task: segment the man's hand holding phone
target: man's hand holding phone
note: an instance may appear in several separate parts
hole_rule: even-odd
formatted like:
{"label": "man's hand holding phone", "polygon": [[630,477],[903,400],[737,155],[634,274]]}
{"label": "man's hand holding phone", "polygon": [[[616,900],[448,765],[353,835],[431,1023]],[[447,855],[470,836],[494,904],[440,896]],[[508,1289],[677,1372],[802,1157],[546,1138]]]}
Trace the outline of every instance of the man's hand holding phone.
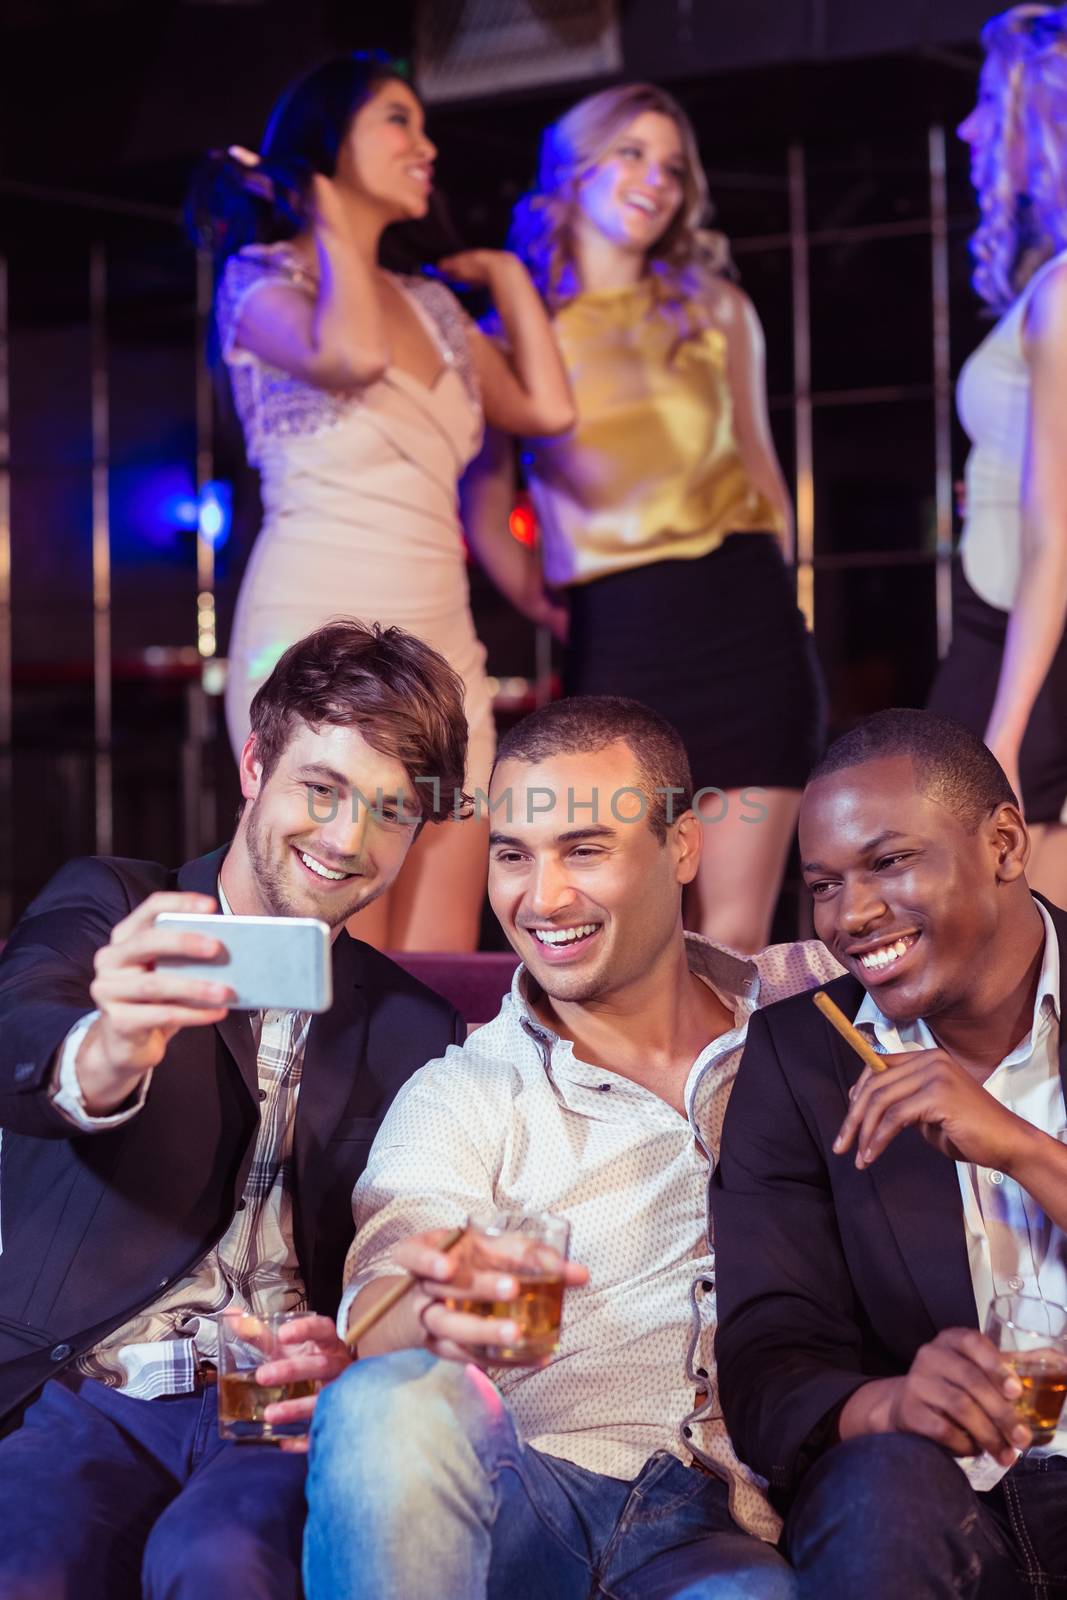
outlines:
{"label": "man's hand holding phone", "polygon": [[147,1073],[161,1062],[170,1039],[183,1027],[214,1025],[225,1017],[233,994],[227,983],[187,976],[180,967],[157,968],[157,963],[167,957],[199,961],[214,959],[220,952],[220,941],[155,923],[162,912],[211,913],[218,909],[213,898],[196,893],[155,892],[113,928],[109,942],[95,954],[95,976],[89,991],[99,1015],[82,1041],[75,1066],[85,1106],[91,1115],[108,1115],[130,1097]]}

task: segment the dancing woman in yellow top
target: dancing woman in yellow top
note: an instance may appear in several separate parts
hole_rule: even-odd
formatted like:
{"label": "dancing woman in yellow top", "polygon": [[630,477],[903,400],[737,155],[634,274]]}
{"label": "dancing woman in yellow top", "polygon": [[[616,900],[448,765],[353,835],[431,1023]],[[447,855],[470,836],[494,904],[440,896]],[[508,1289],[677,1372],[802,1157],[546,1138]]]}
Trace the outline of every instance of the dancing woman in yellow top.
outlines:
{"label": "dancing woman in yellow top", "polygon": [[570,612],[565,692],[633,695],[672,720],[686,741],[705,826],[695,926],[717,940],[747,952],[765,944],[807,771],[822,747],[823,696],[812,644],[795,602],[791,573],[794,519],[768,425],[761,326],[749,300],[729,279],[725,239],[699,230],[708,212],[707,188],[691,126],[678,104],[658,88],[635,84],[606,90],[576,104],[544,137],[537,190],[517,208],[510,245],[525,261],[546,305],[577,403],[577,424],[568,434],[528,441],[528,479],[541,530],[543,574],[529,552],[502,534],[514,491],[509,441],[493,433],[463,486],[467,534],[496,583],[524,613],[564,634],[567,617],[544,587],[566,589]]}

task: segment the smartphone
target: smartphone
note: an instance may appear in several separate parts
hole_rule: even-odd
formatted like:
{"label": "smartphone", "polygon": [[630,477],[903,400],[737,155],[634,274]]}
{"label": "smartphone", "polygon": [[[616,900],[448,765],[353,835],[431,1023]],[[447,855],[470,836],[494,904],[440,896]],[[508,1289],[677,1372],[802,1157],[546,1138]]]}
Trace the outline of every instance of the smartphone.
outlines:
{"label": "smartphone", "polygon": [[161,960],[156,965],[179,968],[188,976],[226,983],[237,995],[228,1008],[246,1010],[277,1009],[322,1013],[332,1005],[332,969],[329,930],[324,922],[315,918],[161,913],[156,923],[218,940],[223,948],[214,960],[186,960],[172,956]]}

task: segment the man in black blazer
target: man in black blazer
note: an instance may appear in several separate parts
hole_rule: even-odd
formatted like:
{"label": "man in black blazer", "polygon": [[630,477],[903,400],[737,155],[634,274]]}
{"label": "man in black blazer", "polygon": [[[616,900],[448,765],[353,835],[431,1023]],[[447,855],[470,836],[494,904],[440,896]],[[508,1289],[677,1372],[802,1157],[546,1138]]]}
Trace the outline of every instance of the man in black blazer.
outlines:
{"label": "man in black blazer", "polygon": [[[9,1430],[0,1442],[0,1487],[6,1522],[0,1545],[0,1596],[116,1600],[229,1593],[247,1600],[298,1596],[304,1457],[219,1441],[216,1430],[212,1314],[225,1307],[308,1310],[293,1328],[309,1375],[331,1377],[348,1361],[333,1325],[352,1226],[351,1196],[380,1120],[406,1077],[464,1035],[455,1009],[344,931],[345,921],[389,887],[423,821],[444,819],[463,780],[466,729],[460,680],[434,651],[401,631],[338,621],[291,647],[256,697],[240,766],[244,803],[232,845],[172,872],[152,863],[98,857],[69,863],[34,901],[12,936],[0,966],[0,1411]],[[231,990],[156,964],[164,956],[210,957],[218,945],[155,923],[160,911],[215,911],[321,917],[333,929],[333,1009],[322,1015],[227,1010]]]}
{"label": "man in black blazer", "polygon": [[820,938],[849,972],[826,991],[887,1058],[887,1071],[869,1071],[804,995],[756,1013],[725,1121],[721,1159],[712,1184],[720,1319],[716,1347],[725,1418],[739,1456],[766,1477],[786,1520],[785,1547],[812,1597],[1037,1596],[1067,1584],[1067,1433],[1042,1452],[1022,1454],[1033,1438],[1016,1407],[1022,1388],[982,1328],[993,1295],[1022,1293],[1047,1302],[1067,1302],[1067,1162],[1060,964],[1067,942],[1067,914],[1035,898],[1025,879],[1028,833],[1005,774],[979,739],[958,725],[924,711],[892,711],[872,718],[832,746],[805,791],[800,820],[801,857]]}

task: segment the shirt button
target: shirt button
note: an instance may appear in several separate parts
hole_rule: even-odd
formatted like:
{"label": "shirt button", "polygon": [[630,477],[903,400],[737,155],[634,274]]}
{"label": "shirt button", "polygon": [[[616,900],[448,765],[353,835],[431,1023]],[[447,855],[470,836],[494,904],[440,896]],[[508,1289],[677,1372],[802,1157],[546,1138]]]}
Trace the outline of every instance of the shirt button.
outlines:
{"label": "shirt button", "polygon": [[51,1350],[50,1355],[50,1359],[54,1362],[59,1362],[64,1361],[72,1354],[72,1347],[66,1343],[60,1343]]}
{"label": "shirt button", "polygon": [[1007,1280],[1007,1287],[1010,1292],[1017,1293],[1023,1289],[1024,1285],[1024,1280],[1018,1276],[1013,1276]]}
{"label": "shirt button", "polygon": [[265,1101],[267,1096],[265,1090],[259,1088],[258,1093],[258,1097],[261,1102]]}
{"label": "shirt button", "polygon": [[701,1289],[706,1293],[711,1293],[713,1289],[713,1282],[707,1279],[701,1280]]}
{"label": "shirt button", "polygon": [[692,1428],[687,1425],[683,1427],[683,1435],[687,1438],[692,1438]]}
{"label": "shirt button", "polygon": [[237,1203],[236,1207],[237,1211],[241,1211],[245,1209],[247,1203],[245,1199],[241,1198]]}
{"label": "shirt button", "polygon": [[990,1182],[996,1185],[1001,1185],[1004,1181],[1004,1175],[1002,1172],[994,1170],[989,1173]]}
{"label": "shirt button", "polygon": [[702,1378],[708,1378],[708,1370],[702,1366],[696,1369],[697,1375]]}

